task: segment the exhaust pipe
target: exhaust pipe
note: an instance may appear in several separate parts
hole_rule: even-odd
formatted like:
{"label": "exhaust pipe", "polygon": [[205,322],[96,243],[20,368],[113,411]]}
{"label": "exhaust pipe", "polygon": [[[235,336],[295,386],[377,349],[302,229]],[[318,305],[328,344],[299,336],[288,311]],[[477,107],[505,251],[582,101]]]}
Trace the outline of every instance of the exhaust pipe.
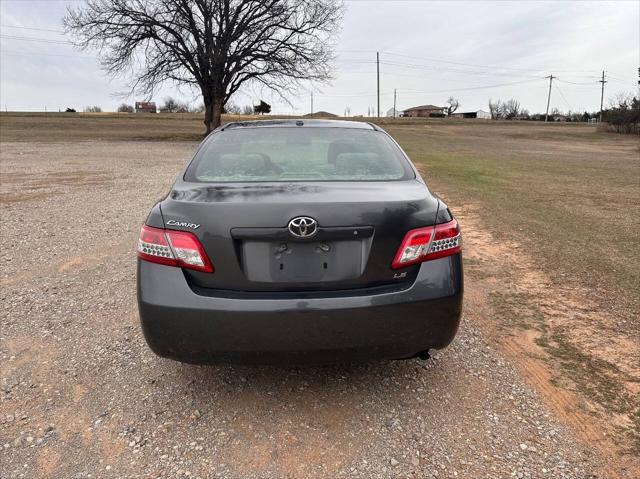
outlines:
{"label": "exhaust pipe", "polygon": [[419,353],[418,353],[417,357],[422,360],[429,360],[431,357],[429,350],[425,350]]}

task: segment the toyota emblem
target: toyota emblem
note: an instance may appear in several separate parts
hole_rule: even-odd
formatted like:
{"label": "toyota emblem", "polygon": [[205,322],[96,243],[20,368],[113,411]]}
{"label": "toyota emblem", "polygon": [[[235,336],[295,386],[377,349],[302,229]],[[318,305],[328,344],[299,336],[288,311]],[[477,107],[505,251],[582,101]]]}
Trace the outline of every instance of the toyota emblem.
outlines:
{"label": "toyota emblem", "polygon": [[290,232],[294,237],[301,238],[309,238],[313,236],[317,233],[318,229],[318,224],[316,220],[310,217],[301,216],[292,219],[288,224],[288,228]]}

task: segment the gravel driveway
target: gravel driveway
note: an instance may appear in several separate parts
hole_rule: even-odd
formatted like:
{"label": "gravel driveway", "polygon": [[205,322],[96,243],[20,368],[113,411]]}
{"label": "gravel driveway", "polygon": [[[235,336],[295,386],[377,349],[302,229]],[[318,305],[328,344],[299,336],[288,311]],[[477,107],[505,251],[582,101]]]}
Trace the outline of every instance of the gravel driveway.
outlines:
{"label": "gravel driveway", "polygon": [[1,145],[2,318],[0,336],[0,478],[104,478],[144,477],[261,478],[299,477],[540,478],[589,478],[599,466],[592,452],[575,442],[499,353],[485,339],[474,324],[465,320],[453,345],[426,362],[420,360],[311,368],[195,367],[157,358],[146,346],[139,327],[135,296],[135,245],[139,229],[150,206],[165,193],[195,144],[148,142],[81,142],[49,144],[5,143]]}

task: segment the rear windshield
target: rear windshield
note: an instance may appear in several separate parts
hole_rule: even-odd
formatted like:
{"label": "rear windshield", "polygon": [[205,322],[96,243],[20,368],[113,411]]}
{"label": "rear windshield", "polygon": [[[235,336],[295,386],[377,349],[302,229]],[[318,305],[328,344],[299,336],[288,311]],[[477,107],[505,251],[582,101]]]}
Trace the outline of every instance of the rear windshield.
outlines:
{"label": "rear windshield", "polygon": [[387,181],[413,178],[414,174],[398,147],[386,134],[373,130],[337,128],[299,127],[259,127],[223,131],[210,136],[198,152],[186,172],[184,180],[199,182],[267,182],[290,181]]}

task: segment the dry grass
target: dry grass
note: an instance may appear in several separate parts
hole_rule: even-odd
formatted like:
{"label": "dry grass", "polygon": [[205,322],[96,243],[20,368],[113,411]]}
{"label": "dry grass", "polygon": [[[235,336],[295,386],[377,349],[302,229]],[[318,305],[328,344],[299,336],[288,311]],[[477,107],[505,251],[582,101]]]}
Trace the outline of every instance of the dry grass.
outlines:
{"label": "dry grass", "polygon": [[[38,113],[0,112],[0,141],[14,141],[21,142],[44,141],[50,142],[92,140],[116,141],[123,140],[164,141],[179,140],[202,140],[205,130],[202,114],[185,113],[161,114],[95,113]],[[442,124],[442,119],[382,119],[377,121],[373,118],[353,118],[359,121],[375,121],[384,125],[401,124],[405,126],[415,125]],[[275,117],[223,115],[223,122],[284,118],[295,118],[281,116]]]}
{"label": "dry grass", "polygon": [[447,200],[455,213],[456,205],[473,203],[481,205],[481,215],[487,226],[499,239],[514,238],[526,246],[558,283],[591,287],[603,308],[613,308],[623,320],[621,327],[639,330],[637,319],[640,309],[640,150],[637,138],[597,132],[593,126],[564,124],[547,125],[526,123],[502,124],[484,123],[463,125],[390,126],[386,129],[399,141],[413,160],[420,165],[431,188]]}

